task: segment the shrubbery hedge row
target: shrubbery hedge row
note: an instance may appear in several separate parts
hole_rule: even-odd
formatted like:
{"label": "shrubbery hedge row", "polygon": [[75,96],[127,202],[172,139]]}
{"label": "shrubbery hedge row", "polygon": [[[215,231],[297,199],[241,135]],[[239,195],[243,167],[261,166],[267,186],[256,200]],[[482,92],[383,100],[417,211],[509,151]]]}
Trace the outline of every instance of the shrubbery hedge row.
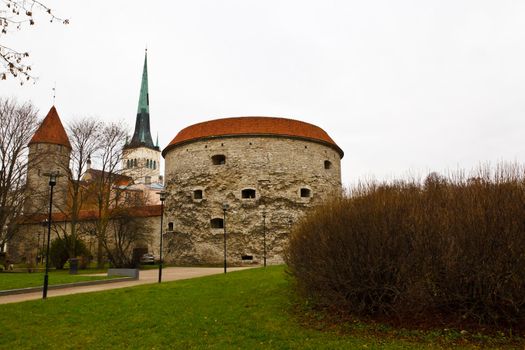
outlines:
{"label": "shrubbery hedge row", "polygon": [[442,320],[454,323],[473,322],[514,327],[525,321],[525,173],[520,166],[507,166],[491,171],[486,169],[480,170],[472,178],[457,174],[444,178],[433,173],[423,181],[400,181],[380,184],[372,182],[358,186],[347,194],[319,208],[306,218],[292,233],[287,254],[287,262],[301,292],[319,305],[337,308],[351,314],[387,317],[402,319]]}

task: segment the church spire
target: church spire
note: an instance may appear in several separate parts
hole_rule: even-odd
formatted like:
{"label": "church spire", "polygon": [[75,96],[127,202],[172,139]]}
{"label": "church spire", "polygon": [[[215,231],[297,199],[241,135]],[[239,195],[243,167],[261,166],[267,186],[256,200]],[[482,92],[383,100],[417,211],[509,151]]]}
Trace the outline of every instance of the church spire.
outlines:
{"label": "church spire", "polygon": [[144,112],[149,114],[149,101],[148,84],[147,61],[147,48],[145,52],[145,56],[141,85],[140,94],[139,98],[137,114]]}
{"label": "church spire", "polygon": [[146,147],[156,149],[153,143],[150,131],[149,112],[149,101],[148,84],[147,61],[147,48],[146,50],[143,71],[138,106],[135,128],[133,136],[126,148]]}

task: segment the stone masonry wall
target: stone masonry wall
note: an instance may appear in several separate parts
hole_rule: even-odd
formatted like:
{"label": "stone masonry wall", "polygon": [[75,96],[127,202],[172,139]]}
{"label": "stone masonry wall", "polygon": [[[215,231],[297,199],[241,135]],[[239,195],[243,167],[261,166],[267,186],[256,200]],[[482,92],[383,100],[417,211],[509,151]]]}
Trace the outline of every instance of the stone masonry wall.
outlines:
{"label": "stone masonry wall", "polygon": [[[165,158],[166,190],[170,193],[165,204],[165,227],[173,223],[173,232],[166,233],[167,261],[191,264],[212,264],[223,262],[223,240],[224,228],[212,228],[211,219],[223,219],[223,202],[229,205],[226,215],[227,246],[228,262],[241,265],[243,256],[253,256],[252,263],[263,263],[263,231],[266,226],[267,256],[269,264],[283,262],[283,252],[292,226],[313,206],[321,203],[328,197],[341,194],[340,156],[337,151],[326,145],[311,141],[283,137],[257,136],[249,137],[245,136],[202,140],[180,145],[168,151]],[[215,155],[225,155],[225,164],[214,165],[211,158]],[[242,198],[243,189],[255,189],[255,198]],[[195,191],[202,191],[202,199],[195,198]],[[310,197],[301,197],[301,188],[304,196],[310,190]],[[267,212],[264,223],[263,211]]]}
{"label": "stone masonry wall", "polygon": [[69,165],[70,161],[70,150],[66,147],[61,145],[42,143],[36,143],[29,146],[28,163],[28,168],[26,189],[27,195],[24,210],[26,214],[39,213],[47,213],[49,204],[49,177],[43,174],[58,171],[62,175],[58,178],[53,194],[53,212],[63,211],[66,205],[68,189],[68,177],[70,173]]}

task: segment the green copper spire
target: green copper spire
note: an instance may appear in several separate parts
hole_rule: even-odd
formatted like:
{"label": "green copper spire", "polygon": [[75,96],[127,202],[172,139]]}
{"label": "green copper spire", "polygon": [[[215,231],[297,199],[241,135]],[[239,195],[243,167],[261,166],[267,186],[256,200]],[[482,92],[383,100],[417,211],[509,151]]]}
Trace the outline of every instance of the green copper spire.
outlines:
{"label": "green copper spire", "polygon": [[135,128],[133,136],[129,144],[125,148],[149,147],[147,148],[158,149],[153,143],[150,131],[149,110],[148,76],[147,71],[147,50],[146,50],[143,70],[140,93],[137,114]]}
{"label": "green copper spire", "polygon": [[142,78],[138,108],[137,112],[139,115],[142,111],[149,114],[149,100],[148,85],[147,62],[147,48],[146,50],[144,64]]}

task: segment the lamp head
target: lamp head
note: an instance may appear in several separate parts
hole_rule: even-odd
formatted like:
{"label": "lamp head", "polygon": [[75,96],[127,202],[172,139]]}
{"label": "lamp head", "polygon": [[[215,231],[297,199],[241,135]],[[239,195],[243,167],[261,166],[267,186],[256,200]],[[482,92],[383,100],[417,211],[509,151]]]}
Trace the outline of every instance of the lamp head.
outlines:
{"label": "lamp head", "polygon": [[51,186],[55,186],[57,182],[57,178],[61,176],[60,175],[59,171],[53,171],[51,172],[42,174],[49,177],[49,185]]}
{"label": "lamp head", "polygon": [[228,210],[229,208],[229,204],[227,203],[223,203],[223,206],[222,207],[224,211]]}
{"label": "lamp head", "polygon": [[166,191],[161,191],[156,193],[160,196],[160,201],[163,202],[165,201],[167,196],[168,196],[169,193]]}

